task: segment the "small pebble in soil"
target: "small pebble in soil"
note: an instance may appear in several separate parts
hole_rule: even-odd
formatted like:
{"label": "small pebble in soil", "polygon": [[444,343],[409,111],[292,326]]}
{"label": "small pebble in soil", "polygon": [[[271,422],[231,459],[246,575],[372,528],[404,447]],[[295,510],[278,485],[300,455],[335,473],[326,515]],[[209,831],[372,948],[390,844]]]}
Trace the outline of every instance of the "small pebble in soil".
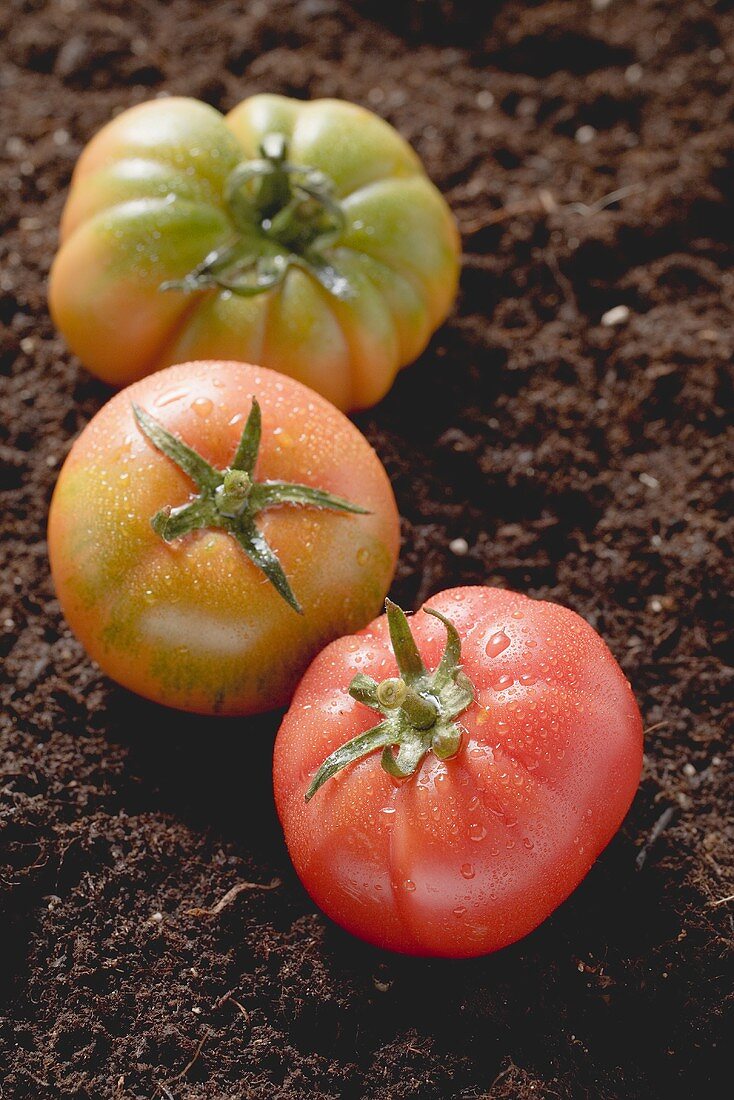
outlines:
{"label": "small pebble in soil", "polygon": [[596,136],[597,132],[593,126],[587,124],[579,127],[575,134],[575,139],[578,144],[582,145],[586,145],[592,142]]}
{"label": "small pebble in soil", "polygon": [[624,324],[629,320],[630,314],[629,308],[625,305],[618,305],[610,309],[603,314],[601,318],[601,324],[606,327],[613,327]]}
{"label": "small pebble in soil", "polygon": [[457,556],[463,556],[467,554],[469,549],[468,542],[463,538],[454,538],[449,544],[449,548],[452,553]]}

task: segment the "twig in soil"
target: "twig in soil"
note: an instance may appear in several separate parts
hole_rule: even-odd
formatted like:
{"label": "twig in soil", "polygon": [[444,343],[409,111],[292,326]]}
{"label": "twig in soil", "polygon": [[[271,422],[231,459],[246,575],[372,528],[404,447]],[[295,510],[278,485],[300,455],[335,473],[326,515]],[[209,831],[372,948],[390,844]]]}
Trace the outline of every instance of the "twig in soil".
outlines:
{"label": "twig in soil", "polygon": [[249,882],[242,882],[234,886],[228,891],[223,896],[213,907],[209,908],[196,907],[186,910],[186,915],[198,917],[215,916],[222,912],[240,893],[249,890],[273,890],[282,884],[278,878],[273,878],[269,884],[265,884]]}
{"label": "twig in soil", "polygon": [[608,207],[621,200],[644,189],[642,181],[613,190],[590,205],[580,201],[559,205],[551,191],[542,188],[531,198],[499,208],[483,218],[479,218],[459,224],[462,234],[470,235],[515,217],[530,213],[550,214],[560,210],[578,214],[584,217],[589,217],[601,212]]}
{"label": "twig in soil", "polygon": [[230,990],[217,1000],[214,1006],[214,1010],[218,1010],[225,1004],[229,1002],[235,1005],[240,1012],[249,1023],[250,1016],[244,1006],[232,996],[233,991]]}
{"label": "twig in soil", "polygon": [[649,852],[660,836],[670,824],[678,811],[677,807],[669,806],[662,813],[654,824],[647,840],[638,853],[635,861],[637,869],[641,870],[645,863]]}
{"label": "twig in soil", "polygon": [[651,733],[669,724],[667,720],[662,720],[643,730],[644,737]]}
{"label": "twig in soil", "polygon": [[164,1084],[162,1083],[157,1086],[157,1089],[164,1094],[167,1098],[174,1099],[167,1086],[180,1080],[186,1076],[198,1059],[206,1042],[210,1036],[210,1032],[207,1029],[201,1038],[191,1059],[179,1073],[172,1077]]}
{"label": "twig in soil", "polygon": [[563,295],[565,302],[578,314],[578,305],[573,285],[570,280],[562,271],[558,262],[556,255],[550,251],[542,253],[547,266],[554,278]]}
{"label": "twig in soil", "polygon": [[644,185],[641,181],[617,189],[607,194],[592,204],[586,204],[582,202],[575,202],[565,205],[561,208],[570,212],[577,213],[585,217],[591,216],[602,211],[612,204],[625,198],[632,194],[638,193],[644,189]]}
{"label": "twig in soil", "polygon": [[726,903],[734,901],[734,893],[719,899],[717,899],[709,903],[710,907],[717,907]]}
{"label": "twig in soil", "polygon": [[490,1087],[491,1090],[492,1088],[506,1077],[514,1070],[517,1068],[510,1057],[509,1063],[505,1068],[500,1071],[494,1079]]}
{"label": "twig in soil", "polygon": [[536,195],[529,199],[502,207],[492,212],[488,216],[459,224],[462,234],[473,234],[479,231],[515,217],[528,213],[551,213],[558,209],[558,204],[550,191],[542,189]]}

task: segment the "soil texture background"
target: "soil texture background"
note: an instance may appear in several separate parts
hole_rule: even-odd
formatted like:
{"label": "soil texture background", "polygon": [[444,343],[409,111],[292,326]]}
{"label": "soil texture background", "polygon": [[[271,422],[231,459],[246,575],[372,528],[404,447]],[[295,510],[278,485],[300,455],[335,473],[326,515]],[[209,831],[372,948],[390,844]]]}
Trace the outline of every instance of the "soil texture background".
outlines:
{"label": "soil texture background", "polygon": [[[0,336],[2,503],[0,598],[2,729],[0,763],[0,1095],[8,1100],[214,1100],[242,1098],[463,1098],[647,1098],[714,1095],[714,1083],[730,1080],[734,868],[731,790],[732,741],[724,704],[733,682],[726,647],[732,619],[731,429],[734,296],[734,6],[730,0],[508,0],[504,3],[241,0],[6,0],[0,12]],[[356,418],[391,475],[403,518],[403,552],[392,595],[408,609],[443,587],[472,582],[508,586],[570,605],[600,631],[634,685],[647,731],[643,782],[623,828],[573,897],[528,939],[495,956],[456,964],[383,955],[342,933],[313,908],[289,865],[272,803],[270,763],[278,715],[252,721],[215,721],[166,711],[119,690],[92,666],[62,621],[46,566],[45,519],[55,477],[73,438],[110,394],[71,357],[50,323],[45,302],[46,279],[70,172],[84,144],[113,113],[157,94],[191,94],[225,111],[251,93],[268,90],[301,97],[340,96],[376,109],[411,141],[459,217],[465,252],[461,294],[453,316],[380,406]],[[239,883],[250,883],[216,916],[199,915]]]}

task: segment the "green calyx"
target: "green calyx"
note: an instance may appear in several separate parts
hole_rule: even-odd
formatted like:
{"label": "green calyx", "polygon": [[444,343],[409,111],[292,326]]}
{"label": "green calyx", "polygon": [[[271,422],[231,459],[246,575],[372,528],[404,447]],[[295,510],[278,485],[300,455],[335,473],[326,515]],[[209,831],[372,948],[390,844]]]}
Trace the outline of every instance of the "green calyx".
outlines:
{"label": "green calyx", "polygon": [[162,283],[160,289],[189,292],[217,288],[242,296],[253,296],[267,291],[282,283],[289,269],[296,267],[308,272],[334,297],[345,300],[354,296],[347,280],[324,255],[324,250],[336,242],[346,226],[346,216],[334,193],[333,181],[319,170],[289,162],[287,155],[287,140],[283,134],[274,132],[266,135],[261,144],[258,158],[238,165],[230,175],[225,186],[224,200],[237,235],[234,241],[209,253],[200,264],[182,279]]}
{"label": "green calyx", "polygon": [[459,635],[453,624],[439,612],[429,608],[423,610],[443,622],[447,635],[446,647],[438,666],[433,672],[426,670],[404,613],[399,607],[388,599],[386,609],[391,642],[401,676],[379,682],[360,672],[350,683],[349,693],[357,701],[382,713],[383,721],[336,749],[318,769],[305,796],[307,803],[323,784],[344,767],[379,749],[382,753],[381,765],[393,777],[403,779],[413,774],[427,753],[432,750],[440,759],[450,759],[460,750],[462,730],[455,720],[474,700],[474,686],[460,668],[461,644]]}
{"label": "green calyx", "polygon": [[276,555],[255,523],[257,513],[266,509],[286,505],[301,505],[354,514],[368,514],[365,509],[326,491],[301,484],[276,481],[254,481],[254,471],[261,441],[261,409],[254,397],[251,409],[231,465],[223,471],[213,467],[197,452],[171,433],[151,415],[134,403],[132,409],[138,426],[151,443],[182,470],[196,485],[199,493],[183,506],[162,508],[150,521],[154,530],[168,544],[194,530],[203,528],[222,529],[235,538],[247,556],[267,577],[279,593],[296,612],[303,612]]}

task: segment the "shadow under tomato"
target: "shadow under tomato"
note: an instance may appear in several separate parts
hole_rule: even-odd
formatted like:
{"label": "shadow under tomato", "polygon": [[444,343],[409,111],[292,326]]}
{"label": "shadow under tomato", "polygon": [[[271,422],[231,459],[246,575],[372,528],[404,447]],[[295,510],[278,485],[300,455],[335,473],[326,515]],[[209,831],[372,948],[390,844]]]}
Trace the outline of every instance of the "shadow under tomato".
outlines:
{"label": "shadow under tomato", "polygon": [[[636,848],[624,834],[618,836],[570,898],[527,938],[495,954],[475,959],[427,959],[391,954],[362,943],[327,921],[321,949],[336,988],[352,986],[350,1011],[336,1013],[323,1004],[290,1024],[295,1044],[333,1058],[358,1048],[377,1051],[408,1031],[429,1044],[434,1054],[481,1060],[484,1070],[495,1052],[498,1072],[503,1055],[510,1049],[516,1062],[542,1074],[555,1072],[551,1054],[561,1042],[566,1044],[582,1082],[592,1067],[597,1076],[586,1081],[591,1096],[598,1085],[599,1065],[605,1066],[612,1080],[618,1069],[643,1059],[656,1061],[661,1090],[680,1087],[681,1074],[706,1073],[705,1056],[711,1056],[709,1043],[699,1058],[680,1047],[681,1065],[675,1059],[676,1037],[686,1024],[685,987],[648,970],[653,947],[674,943],[681,926],[667,894],[665,876],[652,867],[637,873],[634,864]],[[338,1016],[334,1029],[325,1027],[331,1014]],[[548,1050],[548,1062],[538,1056]]]}
{"label": "shadow under tomato", "polygon": [[150,810],[169,812],[195,829],[212,829],[237,843],[246,837],[248,849],[256,848],[266,859],[284,850],[272,792],[272,755],[274,738],[283,715],[281,711],[247,718],[219,718],[181,712],[152,703],[119,688],[111,688],[107,737],[127,746],[128,789],[124,797],[127,812]]}

